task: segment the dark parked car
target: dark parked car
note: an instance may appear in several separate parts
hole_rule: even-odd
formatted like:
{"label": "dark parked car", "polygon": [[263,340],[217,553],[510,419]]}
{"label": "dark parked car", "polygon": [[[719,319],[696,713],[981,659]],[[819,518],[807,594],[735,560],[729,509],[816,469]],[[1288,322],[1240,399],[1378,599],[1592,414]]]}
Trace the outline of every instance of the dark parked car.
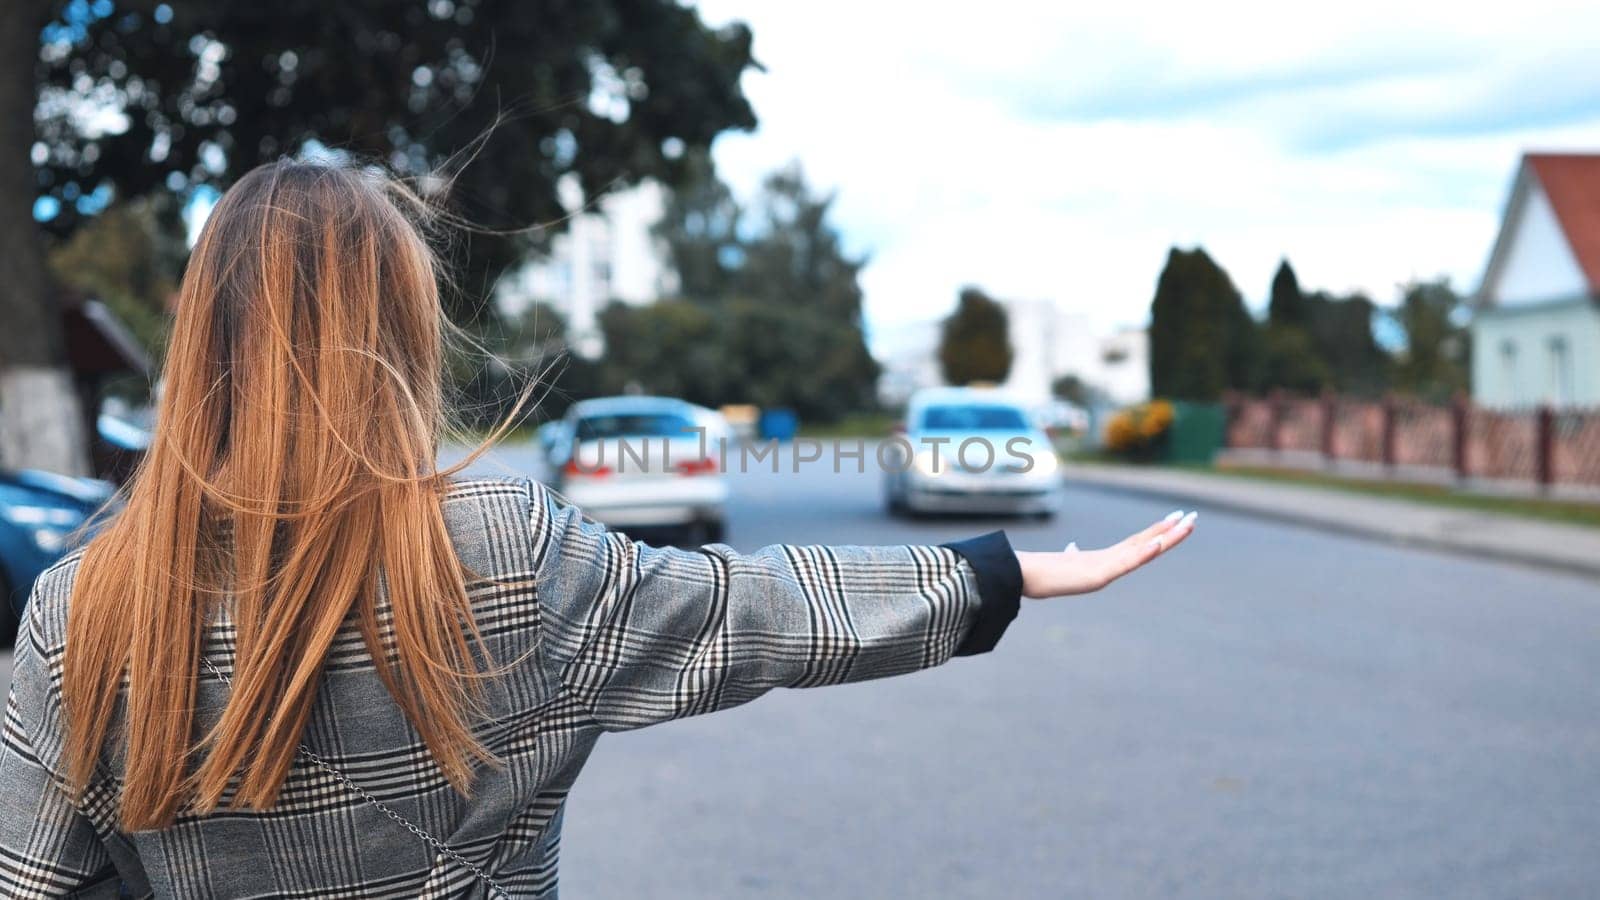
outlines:
{"label": "dark parked car", "polygon": [[[0,643],[11,644],[22,611],[36,577],[68,551],[71,534],[104,507],[116,491],[111,483],[94,479],[76,478],[33,470],[0,470],[0,595],[6,601],[0,605]],[[110,511],[109,506],[94,523],[102,521]]]}

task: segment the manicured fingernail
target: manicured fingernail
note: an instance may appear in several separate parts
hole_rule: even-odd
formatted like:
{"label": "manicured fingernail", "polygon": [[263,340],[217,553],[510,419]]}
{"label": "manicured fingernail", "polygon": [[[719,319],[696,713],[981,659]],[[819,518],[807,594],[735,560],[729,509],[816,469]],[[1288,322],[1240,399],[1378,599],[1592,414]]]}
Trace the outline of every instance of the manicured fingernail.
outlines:
{"label": "manicured fingernail", "polygon": [[1076,552],[1079,550],[1078,545],[1074,542],[1070,542],[1065,549],[1068,552]]}
{"label": "manicured fingernail", "polygon": [[1183,518],[1184,514],[1183,510],[1175,510],[1169,514],[1162,520],[1166,523],[1171,523]]}
{"label": "manicured fingernail", "polygon": [[1185,516],[1181,520],[1178,527],[1192,527],[1197,520],[1198,515],[1198,511],[1191,511]]}

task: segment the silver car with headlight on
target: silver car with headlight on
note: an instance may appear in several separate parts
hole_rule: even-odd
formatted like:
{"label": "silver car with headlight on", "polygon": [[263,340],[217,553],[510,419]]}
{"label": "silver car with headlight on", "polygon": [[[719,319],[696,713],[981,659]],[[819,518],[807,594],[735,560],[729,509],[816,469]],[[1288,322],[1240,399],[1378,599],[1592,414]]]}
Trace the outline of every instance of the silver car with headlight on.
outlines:
{"label": "silver car with headlight on", "polygon": [[972,388],[939,388],[920,391],[909,402],[904,430],[890,439],[889,452],[882,454],[886,506],[893,513],[938,513],[1003,514],[1051,516],[1061,508],[1062,486],[1056,451],[1048,436],[1034,423],[1026,406],[995,390]]}

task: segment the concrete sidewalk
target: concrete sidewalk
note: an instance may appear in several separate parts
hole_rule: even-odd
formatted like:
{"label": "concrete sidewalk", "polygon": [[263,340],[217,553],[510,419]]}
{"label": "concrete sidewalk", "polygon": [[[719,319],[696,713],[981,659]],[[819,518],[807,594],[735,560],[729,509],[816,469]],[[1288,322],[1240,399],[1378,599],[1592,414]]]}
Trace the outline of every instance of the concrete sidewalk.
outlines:
{"label": "concrete sidewalk", "polygon": [[1600,578],[1600,529],[1540,521],[1517,516],[1432,505],[1321,488],[1159,468],[1077,463],[1064,466],[1067,481],[1074,485],[1174,498],[1200,509],[1227,510],[1406,545],[1420,546],[1566,571]]}

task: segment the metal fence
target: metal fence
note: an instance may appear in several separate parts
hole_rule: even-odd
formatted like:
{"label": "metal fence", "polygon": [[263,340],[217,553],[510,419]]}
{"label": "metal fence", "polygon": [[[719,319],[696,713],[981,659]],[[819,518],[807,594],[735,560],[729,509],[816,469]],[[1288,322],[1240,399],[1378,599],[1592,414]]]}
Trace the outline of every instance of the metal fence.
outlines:
{"label": "metal fence", "polygon": [[1452,469],[1457,477],[1534,482],[1541,484],[1600,485],[1600,409],[1490,410],[1463,399],[1443,406],[1395,396],[1379,400],[1326,396],[1309,398],[1277,393],[1267,397],[1227,396],[1226,446],[1231,449],[1258,449],[1319,456],[1329,461],[1354,460],[1399,467]]}

